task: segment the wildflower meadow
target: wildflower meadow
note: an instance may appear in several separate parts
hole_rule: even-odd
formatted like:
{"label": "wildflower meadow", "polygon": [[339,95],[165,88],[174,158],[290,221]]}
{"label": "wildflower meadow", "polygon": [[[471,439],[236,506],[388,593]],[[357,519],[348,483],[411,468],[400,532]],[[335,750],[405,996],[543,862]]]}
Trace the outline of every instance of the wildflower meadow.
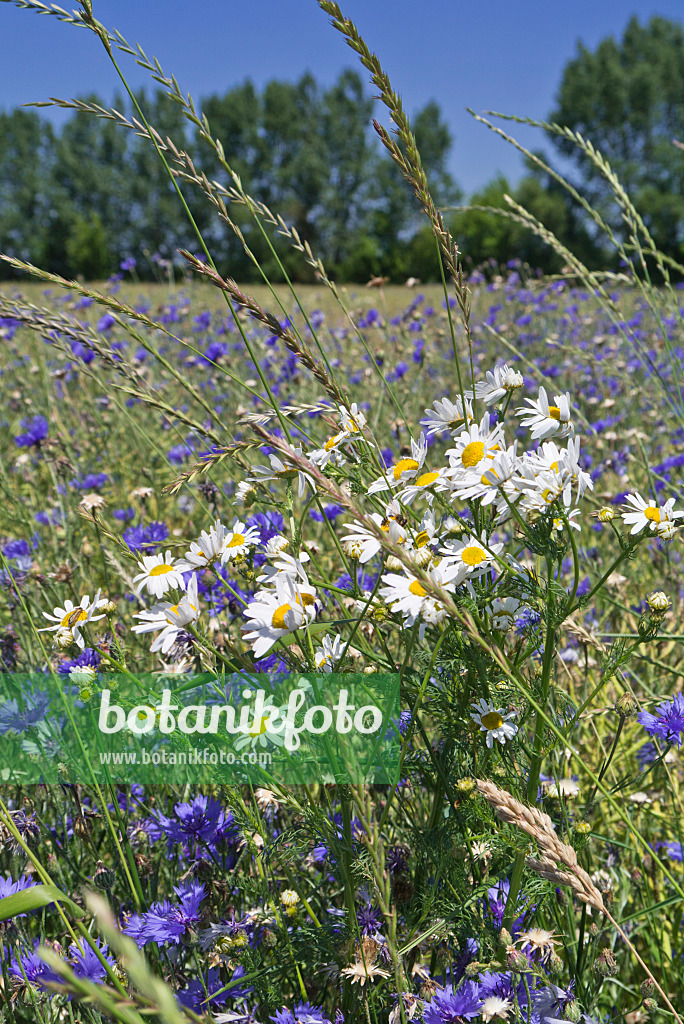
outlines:
{"label": "wildflower meadow", "polygon": [[[409,119],[380,62],[334,0],[318,5],[351,48],[383,103],[375,131],[432,231],[437,284],[338,284],[289,220],[250,195],[207,119],[160,61],[97,20],[97,3],[83,0],[73,13],[31,0],[14,5],[92,31],[127,88],[126,60],[144,68],[213,151],[227,183],[207,177],[131,96],[134,116],[82,102],[81,108],[144,140],[172,184],[195,240],[151,284],[138,279],[134,254],[103,284],[67,279],[12,255],[3,258],[21,275],[0,288],[0,684],[0,1022],[30,1024],[190,1024],[460,1024],[471,1021],[625,1023],[684,1019],[684,957],[682,613],[684,266],[662,251],[608,161],[580,134],[551,123],[537,127],[564,136],[599,170],[626,231],[624,237],[567,182],[582,215],[614,248],[619,270],[595,271],[515,200],[500,214],[534,232],[564,269],[545,277],[519,259],[464,272],[457,238],[433,201]],[[201,198],[236,236],[261,283],[241,284],[213,260],[211,243],[192,217],[188,195]],[[112,741],[105,759],[88,746],[91,729]],[[299,261],[314,283],[292,283],[292,259]],[[208,735],[214,755],[193,755]],[[297,729],[292,708],[311,707]]]}

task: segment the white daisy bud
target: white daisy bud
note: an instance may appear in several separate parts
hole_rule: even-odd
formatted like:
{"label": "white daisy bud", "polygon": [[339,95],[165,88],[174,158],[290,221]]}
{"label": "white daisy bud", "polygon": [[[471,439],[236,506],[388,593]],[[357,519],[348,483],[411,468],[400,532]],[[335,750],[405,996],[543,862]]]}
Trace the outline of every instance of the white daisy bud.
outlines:
{"label": "white daisy bud", "polygon": [[73,632],[69,629],[61,629],[57,631],[55,638],[54,644],[59,650],[66,651],[75,643]]}
{"label": "white daisy bud", "polygon": [[354,539],[349,539],[344,541],[342,546],[346,556],[359,561],[362,556],[364,551],[364,547],[360,540]]}
{"label": "white daisy bud", "polygon": [[615,518],[615,509],[609,506],[605,506],[591,513],[592,516],[602,523],[609,522]]}
{"label": "white daisy bud", "polygon": [[662,614],[668,610],[670,606],[670,600],[664,592],[659,591],[653,593],[647,597],[647,604],[651,610]]}

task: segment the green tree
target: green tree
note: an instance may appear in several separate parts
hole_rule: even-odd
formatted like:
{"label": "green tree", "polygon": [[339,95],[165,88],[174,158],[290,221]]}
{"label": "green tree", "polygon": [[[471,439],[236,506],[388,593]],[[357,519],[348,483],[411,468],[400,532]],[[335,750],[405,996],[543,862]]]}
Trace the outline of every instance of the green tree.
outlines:
{"label": "green tree", "polygon": [[[50,170],[54,161],[55,138],[51,126],[32,112],[16,109],[8,113],[0,113],[0,249],[6,254],[39,264],[43,262],[46,252],[46,225],[50,212],[49,184]],[[0,269],[0,275],[6,276],[11,272],[4,264]]]}
{"label": "green tree", "polygon": [[[677,258],[684,256],[684,153],[673,145],[672,138],[680,138],[684,132],[684,27],[680,23],[655,15],[646,25],[641,25],[635,16],[631,18],[620,42],[611,37],[604,39],[593,52],[580,43],[576,57],[566,64],[551,120],[571,128],[590,140],[610,161],[662,250]],[[586,156],[569,141],[552,134],[552,141],[564,155],[572,160],[582,176],[582,186],[588,198],[606,211],[610,191],[609,185]],[[612,218],[619,228],[619,215]]]}

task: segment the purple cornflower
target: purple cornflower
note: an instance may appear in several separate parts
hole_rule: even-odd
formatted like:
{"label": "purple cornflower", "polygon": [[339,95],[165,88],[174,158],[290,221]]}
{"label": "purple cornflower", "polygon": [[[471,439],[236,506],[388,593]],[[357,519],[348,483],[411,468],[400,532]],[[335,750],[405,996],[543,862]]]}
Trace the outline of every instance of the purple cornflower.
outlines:
{"label": "purple cornflower", "polygon": [[357,910],[357,920],[362,934],[367,936],[376,934],[380,927],[380,918],[379,911],[374,908],[370,902]]}
{"label": "purple cornflower", "polygon": [[638,713],[636,717],[650,735],[654,736],[669,744],[675,744],[680,748],[684,731],[684,695],[679,691],[671,700],[663,702],[657,706],[656,715],[643,711]]}
{"label": "purple cornflower", "polygon": [[[228,999],[242,998],[252,991],[252,987],[235,984],[245,973],[244,967],[238,966],[233,973],[229,983],[231,987],[225,992],[226,986],[218,969],[210,968],[204,979],[204,984],[198,979],[194,980],[183,990],[177,993],[178,1002],[200,1014],[204,1013],[208,1006],[224,1004]],[[244,1018],[240,1016],[235,1018],[236,1022],[249,1019],[246,1012]]]}
{"label": "purple cornflower", "polygon": [[447,985],[441,992],[437,992],[429,1003],[425,1005],[424,1018],[425,1024],[459,1024],[463,1021],[469,1021],[479,1016],[483,1001],[480,997],[477,984],[469,979],[455,991],[451,985]]}
{"label": "purple cornflower", "polygon": [[39,447],[48,435],[48,421],[44,416],[40,415],[23,419],[20,424],[25,433],[19,435],[14,438],[16,445],[20,447]]}
{"label": "purple cornflower", "polygon": [[[40,826],[35,812],[27,814],[25,810],[21,809],[11,813],[12,819],[12,823],[25,843],[29,844],[37,839],[40,834]],[[23,848],[12,832],[6,841],[8,849],[10,853],[19,855],[23,853]]]}
{"label": "purple cornflower", "polygon": [[321,1008],[316,1007],[309,1003],[299,1002],[295,1007],[293,1012],[284,1007],[274,1015],[269,1018],[276,1024],[331,1024],[330,1020]]}
{"label": "purple cornflower", "polygon": [[673,860],[680,862],[684,859],[683,857],[682,844],[677,841],[671,841],[665,844],[665,849],[669,857]]}
{"label": "purple cornflower", "polygon": [[136,260],[133,256],[129,256],[120,262],[120,270],[126,272],[135,269],[136,265]]}

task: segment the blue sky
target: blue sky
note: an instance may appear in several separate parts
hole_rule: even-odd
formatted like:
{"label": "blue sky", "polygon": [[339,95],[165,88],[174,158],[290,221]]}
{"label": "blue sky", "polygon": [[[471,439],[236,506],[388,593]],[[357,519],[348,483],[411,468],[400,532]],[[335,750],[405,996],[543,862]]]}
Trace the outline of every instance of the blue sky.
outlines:
{"label": "blue sky", "polygon": [[[620,36],[632,13],[643,22],[655,13],[682,21],[684,10],[683,0],[575,0],[571,3],[534,0],[345,0],[341,8],[355,21],[371,49],[378,53],[409,113],[433,98],[439,102],[455,138],[451,159],[452,174],[468,193],[501,171],[514,180],[523,172],[517,153],[468,116],[465,107],[539,117],[549,114],[565,63],[574,55],[578,39],[591,48],[607,35]],[[94,0],[96,18],[153,54],[196,99],[251,78],[259,87],[272,78],[295,80],[308,69],[322,84],[330,84],[343,67],[363,68],[313,0]],[[70,97],[94,91],[111,101],[119,81],[98,41],[88,32],[0,2],[0,35],[3,57],[0,67],[0,107],[5,108],[51,96]],[[148,83],[146,74],[124,57],[124,66],[134,87]],[[517,136],[529,146],[539,146],[542,140],[534,131],[521,129]],[[62,6],[71,9],[71,0],[62,0]]]}

